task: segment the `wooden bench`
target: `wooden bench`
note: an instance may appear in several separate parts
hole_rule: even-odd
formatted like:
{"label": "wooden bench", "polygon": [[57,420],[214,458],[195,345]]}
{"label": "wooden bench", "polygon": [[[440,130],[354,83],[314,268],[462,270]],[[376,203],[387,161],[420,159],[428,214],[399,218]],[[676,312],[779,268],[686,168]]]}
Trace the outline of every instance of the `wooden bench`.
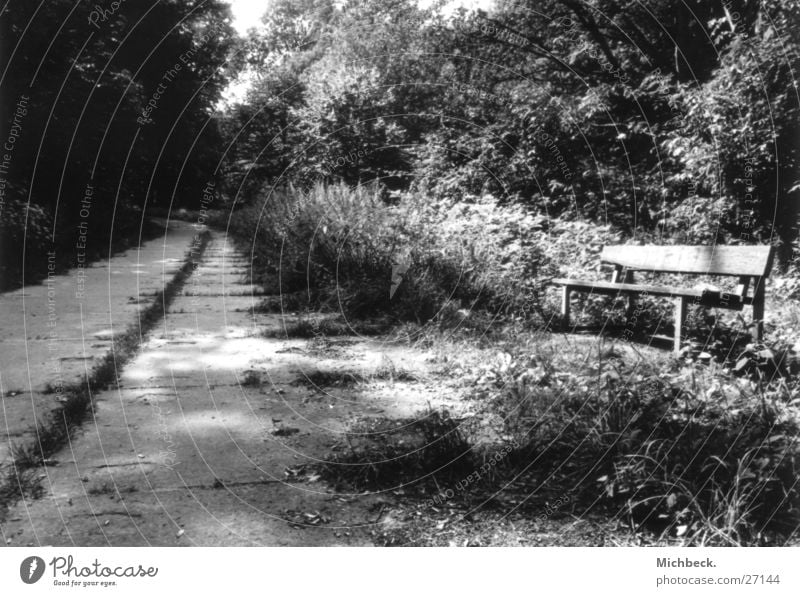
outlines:
{"label": "wooden bench", "polygon": [[[683,330],[689,305],[741,310],[746,305],[752,305],[754,334],[757,341],[761,341],[763,334],[764,300],[765,281],[772,267],[774,249],[769,246],[604,246],[600,261],[615,266],[610,282],[567,279],[553,279],[553,283],[562,286],[562,315],[565,328],[569,325],[571,294],[576,291],[607,295],[628,295],[628,316],[633,312],[636,295],[671,297],[675,303],[675,321],[674,352],[680,351]],[[633,277],[635,271],[695,275],[732,276],[738,277],[738,286],[733,293],[712,290],[636,284]],[[747,293],[752,284],[752,293]]]}

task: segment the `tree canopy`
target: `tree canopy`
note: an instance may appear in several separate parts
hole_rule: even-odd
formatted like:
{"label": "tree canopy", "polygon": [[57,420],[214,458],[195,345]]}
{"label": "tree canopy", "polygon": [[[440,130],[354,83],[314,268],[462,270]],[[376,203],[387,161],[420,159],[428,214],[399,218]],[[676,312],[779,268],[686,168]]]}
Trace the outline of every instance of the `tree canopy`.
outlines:
{"label": "tree canopy", "polygon": [[[217,0],[166,1],[134,0],[105,5],[52,0],[43,3],[9,0],[0,11],[2,69],[0,115],[1,139],[17,133],[6,179],[3,225],[4,263],[15,261],[24,235],[33,249],[47,241],[48,246],[69,246],[75,242],[74,223],[85,221],[91,232],[87,240],[99,249],[106,245],[114,226],[120,228],[138,226],[139,219],[129,214],[151,204],[179,206],[199,202],[205,182],[213,178],[221,155],[222,142],[215,109],[229,78],[229,62],[234,56],[234,37],[228,5]],[[23,116],[17,104],[26,97]]]}
{"label": "tree canopy", "polygon": [[798,202],[798,44],[792,33],[800,23],[800,5],[795,1],[756,0],[706,1],[551,0],[500,4],[490,12],[461,10],[449,13],[438,4],[424,10],[411,0],[384,2],[311,0],[301,1],[274,1],[260,28],[253,29],[246,45],[248,62],[257,79],[246,100],[235,107],[227,123],[232,144],[228,169],[230,190],[244,201],[263,185],[342,179],[350,184],[378,179],[391,189],[413,188],[456,200],[486,192],[557,217],[581,217],[612,223],[631,234],[645,233],[686,242],[773,242],[788,248],[797,234]]}

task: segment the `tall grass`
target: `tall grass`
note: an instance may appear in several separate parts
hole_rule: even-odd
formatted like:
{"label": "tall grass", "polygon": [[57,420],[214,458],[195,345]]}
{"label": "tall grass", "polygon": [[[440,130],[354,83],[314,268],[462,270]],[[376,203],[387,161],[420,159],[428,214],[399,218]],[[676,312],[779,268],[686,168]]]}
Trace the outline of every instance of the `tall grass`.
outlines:
{"label": "tall grass", "polygon": [[459,309],[481,308],[503,313],[535,307],[543,277],[538,275],[542,253],[538,244],[545,235],[538,220],[521,207],[502,206],[490,197],[457,204],[435,202],[419,195],[405,194],[398,201],[388,202],[376,187],[318,184],[307,190],[292,188],[266,191],[257,203],[233,213],[228,229],[231,235],[252,253],[254,281],[285,294],[305,291],[309,307],[327,307],[353,316],[387,315],[399,321],[423,322],[446,318]]}

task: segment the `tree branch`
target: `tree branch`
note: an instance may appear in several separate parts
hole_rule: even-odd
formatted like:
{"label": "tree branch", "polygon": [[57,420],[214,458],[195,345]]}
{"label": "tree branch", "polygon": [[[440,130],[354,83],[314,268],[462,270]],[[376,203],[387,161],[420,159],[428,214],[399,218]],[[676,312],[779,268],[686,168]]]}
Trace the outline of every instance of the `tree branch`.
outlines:
{"label": "tree branch", "polygon": [[560,0],[564,5],[572,11],[591,37],[600,47],[606,57],[615,69],[620,70],[620,64],[607,42],[605,35],[601,32],[599,27],[593,16],[582,8],[579,3],[572,0]]}

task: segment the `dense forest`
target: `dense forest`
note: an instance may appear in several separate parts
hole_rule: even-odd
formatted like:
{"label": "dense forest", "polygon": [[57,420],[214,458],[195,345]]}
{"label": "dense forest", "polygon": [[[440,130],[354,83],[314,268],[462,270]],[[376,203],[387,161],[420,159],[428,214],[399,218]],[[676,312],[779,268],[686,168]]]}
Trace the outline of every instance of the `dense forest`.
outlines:
{"label": "dense forest", "polygon": [[276,2],[263,28],[254,30],[246,46],[248,66],[255,75],[254,88],[233,119],[235,164],[250,167],[243,189],[269,181],[344,180],[350,184],[378,179],[390,188],[418,188],[438,197],[492,194],[504,202],[517,202],[554,217],[563,215],[613,223],[628,233],[658,231],[696,241],[770,240],[789,245],[796,231],[797,155],[797,91],[794,78],[798,48],[791,34],[800,17],[796,2],[581,2],[501,3],[494,13],[462,12],[445,16],[435,10],[422,11],[412,2],[345,2]]}

